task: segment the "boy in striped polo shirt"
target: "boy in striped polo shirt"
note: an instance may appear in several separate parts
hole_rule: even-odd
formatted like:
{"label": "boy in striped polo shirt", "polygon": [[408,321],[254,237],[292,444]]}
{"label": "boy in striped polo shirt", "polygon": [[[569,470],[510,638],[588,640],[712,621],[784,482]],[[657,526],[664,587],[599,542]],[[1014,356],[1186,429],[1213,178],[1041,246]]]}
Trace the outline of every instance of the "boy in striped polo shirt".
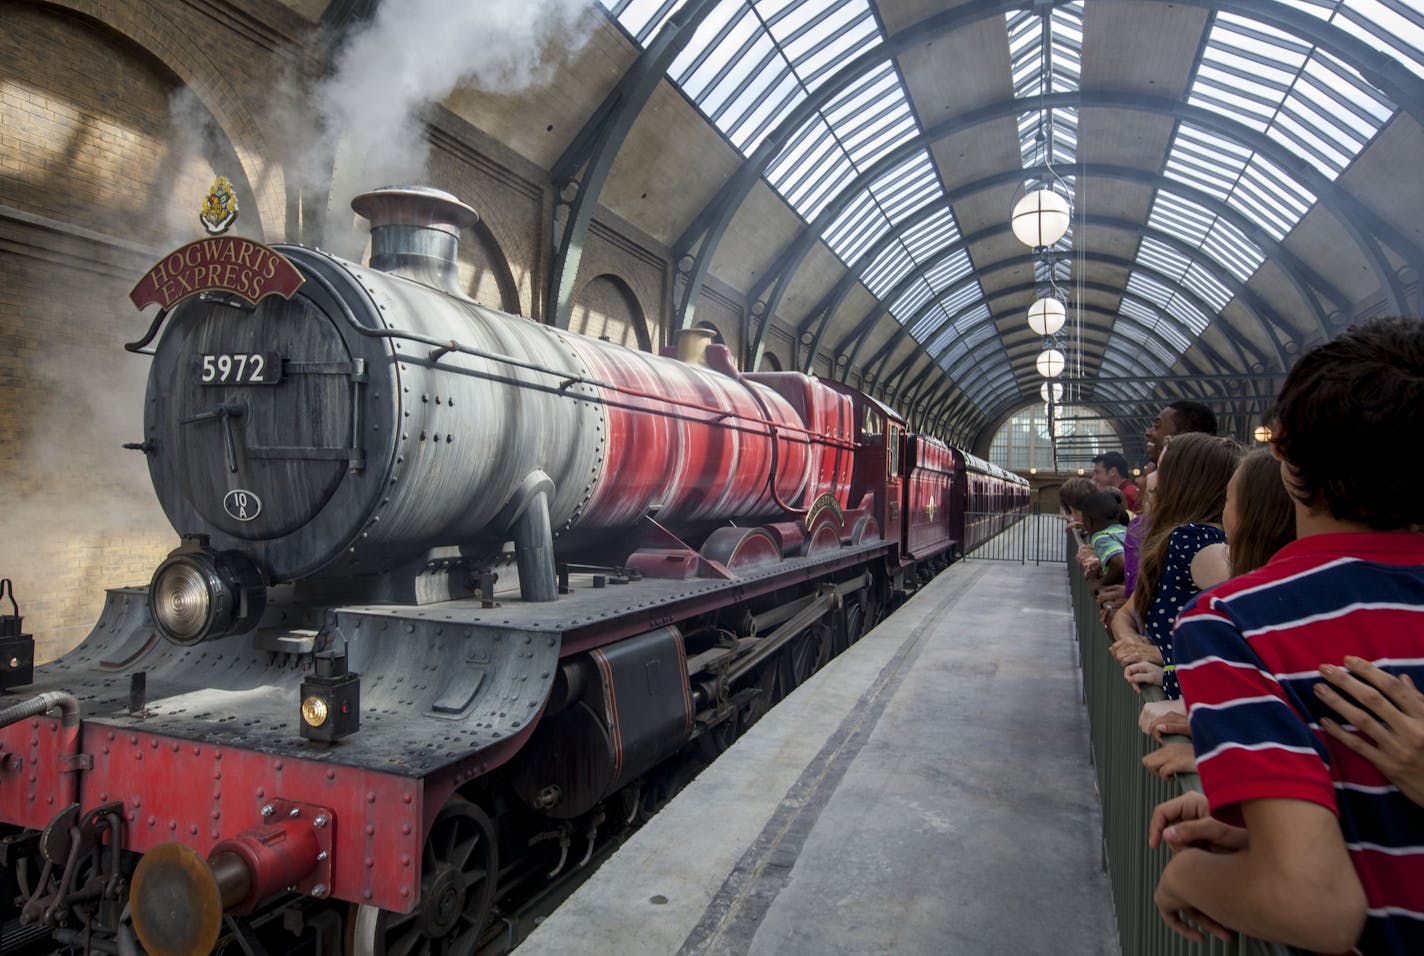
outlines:
{"label": "boy in striped polo shirt", "polygon": [[1359,327],[1301,357],[1278,395],[1272,442],[1295,506],[1298,538],[1257,571],[1231,580],[1197,597],[1180,616],[1173,639],[1205,798],[1193,794],[1157,808],[1151,840],[1165,839],[1177,851],[1160,879],[1155,900],[1166,922],[1188,938],[1201,938],[1190,922],[1224,938],[1228,929],[1318,952],[1424,953],[1424,813],[1373,765],[1323,733],[1322,716],[1345,724],[1315,693],[1322,668],[1354,655],[1424,685],[1424,536],[1410,529],[1424,523],[1424,503],[1419,492],[1420,439],[1424,437],[1424,322],[1391,318]]}

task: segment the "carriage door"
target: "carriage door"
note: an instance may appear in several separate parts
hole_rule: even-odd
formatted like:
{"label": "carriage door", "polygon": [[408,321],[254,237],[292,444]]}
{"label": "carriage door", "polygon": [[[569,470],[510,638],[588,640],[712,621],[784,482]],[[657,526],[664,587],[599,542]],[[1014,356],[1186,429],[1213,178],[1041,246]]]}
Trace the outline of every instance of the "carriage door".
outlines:
{"label": "carriage door", "polygon": [[902,554],[904,549],[903,485],[904,429],[899,425],[891,422],[887,424],[886,439],[886,511],[885,540],[900,542]]}

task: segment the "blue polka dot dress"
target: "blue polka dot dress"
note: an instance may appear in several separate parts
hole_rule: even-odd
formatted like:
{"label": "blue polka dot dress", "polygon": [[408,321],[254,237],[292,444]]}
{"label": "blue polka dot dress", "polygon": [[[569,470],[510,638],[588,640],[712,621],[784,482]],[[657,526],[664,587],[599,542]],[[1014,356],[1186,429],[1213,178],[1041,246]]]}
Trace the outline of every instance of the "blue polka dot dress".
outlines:
{"label": "blue polka dot dress", "polygon": [[1176,619],[1187,602],[1200,591],[1191,577],[1191,561],[1203,547],[1225,541],[1224,530],[1208,524],[1190,523],[1176,527],[1169,537],[1166,558],[1146,623],[1145,634],[1161,652],[1166,669],[1164,673],[1163,689],[1167,699],[1179,699],[1180,692],[1174,669],[1171,635]]}

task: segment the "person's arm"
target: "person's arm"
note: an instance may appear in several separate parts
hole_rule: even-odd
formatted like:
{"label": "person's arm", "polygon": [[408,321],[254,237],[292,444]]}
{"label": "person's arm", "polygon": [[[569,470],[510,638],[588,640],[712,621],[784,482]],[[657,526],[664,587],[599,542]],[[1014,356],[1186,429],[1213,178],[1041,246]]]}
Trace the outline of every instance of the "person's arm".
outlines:
{"label": "person's arm", "polygon": [[1120,550],[1113,553],[1107,560],[1103,568],[1099,584],[1100,589],[1105,587],[1122,584],[1124,574],[1124,557]]}
{"label": "person's arm", "polygon": [[1217,543],[1204,546],[1191,560],[1190,573],[1194,585],[1200,590],[1206,590],[1230,578],[1231,574],[1227,545],[1223,543]]}
{"label": "person's arm", "polygon": [[1214,814],[1231,822],[1235,812],[1249,834],[1248,845],[1238,852],[1222,855],[1187,849],[1177,854],[1162,875],[1156,898],[1159,910],[1172,928],[1191,939],[1200,936],[1183,920],[1201,912],[1203,918],[1246,934],[1322,952],[1345,952],[1356,942],[1366,919],[1366,898],[1334,813],[1337,798],[1333,779],[1318,749],[1319,739],[1285,697],[1279,683],[1247,641],[1224,596],[1190,603],[1180,616],[1174,636],[1183,695],[1187,702],[1200,777]]}
{"label": "person's arm", "polygon": [[1318,803],[1289,799],[1246,800],[1240,807],[1249,841],[1237,852],[1215,853],[1189,848],[1174,854],[1159,882],[1154,900],[1165,922],[1187,939],[1202,940],[1202,935],[1187,922],[1197,922],[1225,940],[1228,936],[1215,930],[1227,928],[1247,935],[1320,952],[1332,953],[1348,951],[1359,937],[1366,918],[1366,896],[1347,852],[1335,814]]}

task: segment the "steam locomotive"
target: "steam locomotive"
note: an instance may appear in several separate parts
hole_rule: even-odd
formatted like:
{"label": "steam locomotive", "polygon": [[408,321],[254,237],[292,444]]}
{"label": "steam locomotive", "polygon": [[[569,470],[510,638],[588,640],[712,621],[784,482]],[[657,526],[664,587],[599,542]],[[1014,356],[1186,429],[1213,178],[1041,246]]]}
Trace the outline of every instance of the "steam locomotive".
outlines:
{"label": "steam locomotive", "polygon": [[352,206],[373,224],[370,268],[308,248],[217,235],[176,250],[140,281],[133,298],[165,306],[136,350],[152,356],[142,443],[160,503],[182,540],[145,587],[111,589],[97,627],[73,652],[35,669],[17,613],[2,616],[0,752],[0,950],[197,956],[228,940],[247,952],[474,953],[511,886],[533,887],[590,856],[603,835],[658,802],[668,759],[693,748],[716,752],[937,569],[1027,511],[1024,481],[906,427],[894,410],[847,386],[795,373],[742,374],[706,333],[685,334],[675,355],[651,355],[479,307],[456,284],[457,240],[476,213],[447,193],[412,186],[365,193]]}

